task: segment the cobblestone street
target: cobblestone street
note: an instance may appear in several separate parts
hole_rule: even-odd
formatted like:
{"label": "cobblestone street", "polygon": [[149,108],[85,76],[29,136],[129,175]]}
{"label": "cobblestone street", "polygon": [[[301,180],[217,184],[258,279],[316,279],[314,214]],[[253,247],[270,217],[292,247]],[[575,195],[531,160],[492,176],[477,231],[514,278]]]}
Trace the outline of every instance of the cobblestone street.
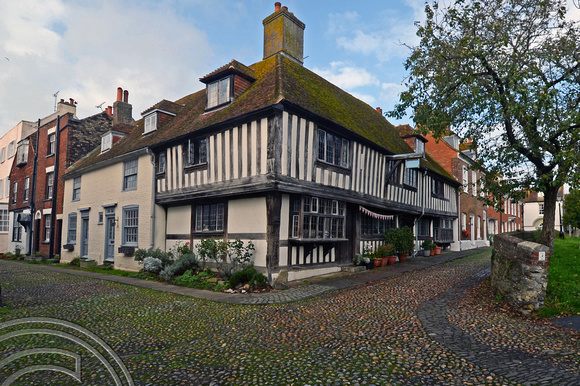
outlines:
{"label": "cobblestone street", "polygon": [[[515,315],[502,303],[495,301],[489,287],[490,252],[408,272],[349,288],[330,291],[323,283],[288,290],[293,292],[310,291],[308,299],[287,303],[288,293],[277,293],[280,303],[263,305],[233,304],[236,300],[218,302],[53,271],[37,266],[0,263],[3,299],[9,305],[0,312],[0,322],[36,317],[64,320],[83,327],[102,339],[121,359],[134,383],[139,385],[208,384],[335,385],[428,384],[542,384],[580,384],[580,332],[554,325],[550,321]],[[0,382],[27,364],[52,361],[63,367],[71,363],[52,354],[48,358],[30,357],[8,363],[6,359],[19,350],[50,346],[72,351],[72,347],[59,336],[20,335],[7,340],[7,332],[15,329],[0,331]],[[14,384],[71,384],[65,373],[40,370],[20,376]],[[113,379],[94,361],[83,361],[82,384],[111,384]],[[38,320],[34,325],[38,329],[46,327]]]}

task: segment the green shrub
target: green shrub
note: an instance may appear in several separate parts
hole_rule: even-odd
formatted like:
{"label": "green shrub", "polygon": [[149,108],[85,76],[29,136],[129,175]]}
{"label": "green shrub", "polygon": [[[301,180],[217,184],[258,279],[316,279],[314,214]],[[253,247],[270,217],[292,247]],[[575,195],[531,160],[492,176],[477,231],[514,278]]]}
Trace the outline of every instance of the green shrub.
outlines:
{"label": "green shrub", "polygon": [[257,273],[254,267],[247,267],[247,268],[237,271],[233,273],[229,280],[229,283],[231,288],[235,288],[238,284],[248,283],[255,274]]}
{"label": "green shrub", "polygon": [[78,267],[80,267],[80,257],[75,257],[77,258],[72,259],[68,264],[71,266]]}
{"label": "green shrub", "polygon": [[166,252],[165,252],[158,248],[154,249],[150,248],[146,250],[144,249],[137,249],[134,254],[134,260],[139,262],[143,262],[146,257],[151,257],[159,259],[162,263],[163,267],[166,267],[174,262],[172,255]]}
{"label": "green shrub", "polygon": [[255,273],[250,280],[249,283],[252,288],[259,289],[263,289],[267,288],[268,284],[268,280],[266,276],[261,273]]}
{"label": "green shrub", "polygon": [[171,281],[175,277],[183,274],[187,271],[198,267],[199,265],[199,260],[194,253],[190,253],[183,255],[176,261],[172,264],[164,268],[159,274],[162,279],[166,281]]}

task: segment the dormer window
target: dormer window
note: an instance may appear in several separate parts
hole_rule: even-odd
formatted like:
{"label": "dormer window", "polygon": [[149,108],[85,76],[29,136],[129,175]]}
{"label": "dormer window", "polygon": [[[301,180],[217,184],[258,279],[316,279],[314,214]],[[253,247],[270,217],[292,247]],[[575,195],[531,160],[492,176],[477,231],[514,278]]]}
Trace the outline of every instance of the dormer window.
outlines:
{"label": "dormer window", "polygon": [[227,77],[214,82],[207,85],[207,108],[210,109],[230,102],[231,98],[230,93],[230,77]]}
{"label": "dormer window", "polygon": [[157,130],[157,120],[158,122],[157,116],[158,116],[157,112],[154,112],[154,113],[147,115],[144,120],[144,134]]}
{"label": "dormer window", "polygon": [[101,137],[101,153],[107,151],[111,148],[113,140],[113,136],[112,132],[108,132]]}
{"label": "dormer window", "polygon": [[415,138],[415,153],[418,154],[424,154],[425,152],[425,146],[424,142],[420,139],[419,138]]}

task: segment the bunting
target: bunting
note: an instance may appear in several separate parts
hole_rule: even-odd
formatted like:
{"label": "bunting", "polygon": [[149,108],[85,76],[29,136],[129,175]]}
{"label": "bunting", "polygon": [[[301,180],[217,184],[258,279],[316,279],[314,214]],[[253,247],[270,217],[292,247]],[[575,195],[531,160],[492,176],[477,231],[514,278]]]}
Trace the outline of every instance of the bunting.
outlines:
{"label": "bunting", "polygon": [[359,206],[359,210],[366,215],[371,217],[374,218],[382,220],[393,220],[395,216],[391,215],[383,215],[375,213],[367,209],[362,206]]}

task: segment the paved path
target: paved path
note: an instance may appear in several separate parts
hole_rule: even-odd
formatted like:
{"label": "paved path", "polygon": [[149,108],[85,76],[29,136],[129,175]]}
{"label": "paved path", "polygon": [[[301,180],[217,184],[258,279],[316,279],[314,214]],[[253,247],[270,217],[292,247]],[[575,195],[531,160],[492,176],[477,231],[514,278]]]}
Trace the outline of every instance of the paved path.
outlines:
{"label": "paved path", "polygon": [[[161,282],[92,272],[55,266],[39,265],[33,265],[46,270],[99,279],[193,297],[207,300],[237,304],[249,304],[260,305],[295,302],[340,289],[350,288],[406,273],[423,269],[474,254],[486,251],[486,247],[481,249],[456,252],[448,251],[435,256],[425,257],[419,256],[410,258],[404,263],[352,274],[344,272],[291,282],[289,290],[275,291],[263,293],[241,294],[230,294],[184,287]],[[1,264],[28,265],[27,263],[0,260]]]}
{"label": "paved path", "polygon": [[[406,263],[354,274],[341,273],[291,283],[291,289],[262,294],[220,294],[149,281],[52,267],[0,261],[0,278],[8,307],[0,310],[0,322],[39,316],[74,322],[99,336],[119,355],[136,384],[149,385],[199,384],[214,385],[260,384],[281,385],[297,384],[368,385],[414,384],[419,385],[475,384],[580,385],[580,333],[572,329],[559,327],[549,321],[515,315],[495,301],[484,281],[489,274],[489,252],[470,257],[476,250],[457,253],[444,253],[436,257],[410,259]],[[20,340],[13,346],[0,338],[0,362],[15,351],[34,348],[38,340]],[[83,363],[83,371],[91,375],[94,384],[109,384],[106,374],[89,361]],[[39,372],[22,379],[23,384],[45,381],[47,374]],[[11,368],[0,368],[0,384]],[[49,343],[59,343],[59,339],[52,336]],[[62,375],[54,381],[65,383]]]}

